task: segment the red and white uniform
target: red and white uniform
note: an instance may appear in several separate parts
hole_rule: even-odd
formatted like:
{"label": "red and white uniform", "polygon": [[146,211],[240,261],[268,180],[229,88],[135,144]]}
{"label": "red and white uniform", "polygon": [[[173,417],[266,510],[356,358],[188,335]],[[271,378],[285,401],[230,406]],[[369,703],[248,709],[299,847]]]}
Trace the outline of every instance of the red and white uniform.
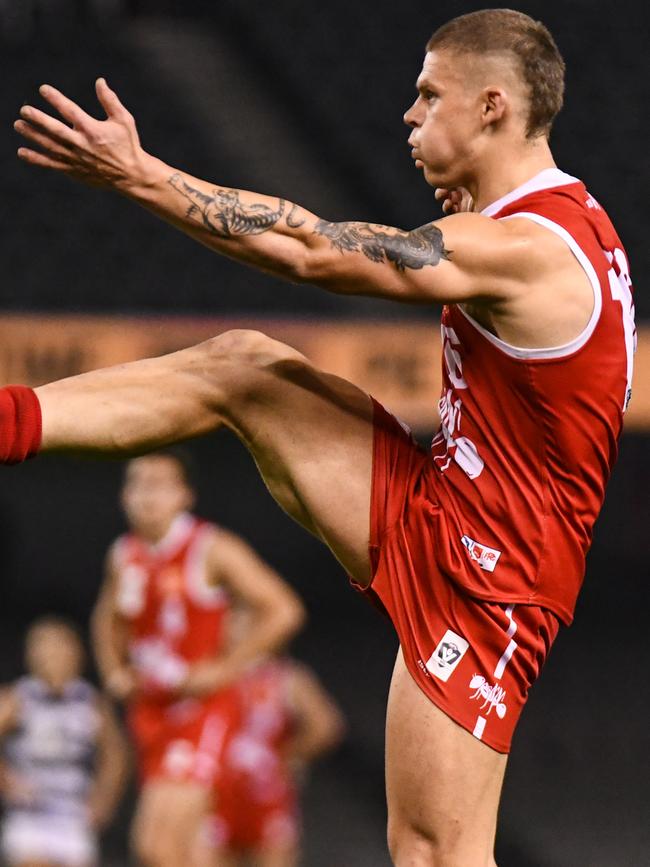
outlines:
{"label": "red and white uniform", "polygon": [[228,600],[223,588],[209,586],[206,574],[207,549],[214,543],[214,526],[187,514],[181,514],[174,521],[165,537],[157,545],[150,545],[135,535],[126,535],[117,540],[115,550],[117,574],[117,608],[129,625],[129,653],[131,662],[145,684],[145,691],[130,704],[128,718],[138,751],[142,779],[158,776],[196,780],[211,786],[218,770],[223,746],[236,714],[236,701],[231,689],[203,697],[179,700],[174,691],[193,663],[217,656],[224,643]]}
{"label": "red and white uniform", "polygon": [[291,699],[291,681],[293,664],[286,660],[272,660],[254,667],[239,682],[237,687],[241,704],[241,721],[225,752],[222,772],[216,791],[217,815],[213,819],[212,840],[216,847],[242,851],[257,851],[269,848],[291,847],[297,844],[299,833],[298,801],[295,781],[285,758],[287,743],[293,732],[294,720]]}
{"label": "red and white uniform", "polygon": [[[452,717],[499,750],[507,751],[516,719],[558,629],[557,619],[570,624],[585,568],[585,558],[616,454],[624,411],[630,398],[635,332],[631,284],[625,251],[608,217],[579,180],[549,168],[487,208],[484,214],[495,219],[529,218],[562,238],[584,270],[594,293],[593,313],[582,333],[563,347],[524,349],[508,345],[471,318],[460,305],[446,305],[442,314],[443,388],[440,403],[441,426],[428,453],[418,449],[403,429],[380,406],[376,406],[371,551],[377,569],[370,592],[391,617],[397,629],[407,665],[426,693]],[[475,719],[477,703],[496,724]]]}

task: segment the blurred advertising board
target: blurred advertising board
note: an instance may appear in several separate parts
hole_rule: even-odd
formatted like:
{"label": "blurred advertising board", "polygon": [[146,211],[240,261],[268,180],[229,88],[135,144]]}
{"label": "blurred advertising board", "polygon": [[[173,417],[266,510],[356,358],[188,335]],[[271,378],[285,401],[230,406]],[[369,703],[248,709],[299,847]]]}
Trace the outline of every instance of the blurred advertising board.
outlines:
{"label": "blurred advertising board", "polygon": [[[231,328],[255,328],[289,344],[305,354],[315,365],[352,381],[373,395],[414,428],[427,431],[438,425],[437,402],[440,390],[440,337],[436,323],[406,322],[355,322],[348,320],[307,320],[165,317],[131,317],[64,315],[3,315],[0,319],[0,384],[19,383],[35,385],[97,368],[163,354],[192,345]],[[626,417],[626,429],[650,430],[650,327],[640,328],[632,401]]]}

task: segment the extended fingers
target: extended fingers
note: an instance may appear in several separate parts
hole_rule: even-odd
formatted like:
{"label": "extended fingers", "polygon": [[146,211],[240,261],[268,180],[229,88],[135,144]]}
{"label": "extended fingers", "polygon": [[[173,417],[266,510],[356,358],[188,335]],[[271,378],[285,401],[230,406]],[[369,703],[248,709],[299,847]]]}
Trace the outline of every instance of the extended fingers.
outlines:
{"label": "extended fingers", "polygon": [[25,138],[42,148],[46,152],[60,160],[67,161],[70,152],[65,143],[61,141],[51,134],[44,133],[31,124],[23,120],[18,120],[14,122],[14,129]]}
{"label": "extended fingers", "polygon": [[118,119],[124,119],[131,116],[116,94],[108,85],[104,78],[98,78],[95,84],[96,94],[99,101],[109,118]]}
{"label": "extended fingers", "polygon": [[21,147],[17,153],[19,158],[23,161],[30,164],[46,168],[54,169],[66,172],[71,170],[70,165],[66,162],[61,161],[49,156],[27,148]]}
{"label": "extended fingers", "polygon": [[42,85],[39,89],[40,95],[51,105],[52,105],[63,118],[76,127],[83,127],[95,120],[76,104],[57,89],[49,85]]}
{"label": "extended fingers", "polygon": [[[31,126],[38,126],[42,132],[60,142],[68,144],[73,146],[79,143],[79,134],[64,123],[52,117],[41,110],[25,104],[20,110],[21,118]],[[18,131],[24,133],[23,129]]]}

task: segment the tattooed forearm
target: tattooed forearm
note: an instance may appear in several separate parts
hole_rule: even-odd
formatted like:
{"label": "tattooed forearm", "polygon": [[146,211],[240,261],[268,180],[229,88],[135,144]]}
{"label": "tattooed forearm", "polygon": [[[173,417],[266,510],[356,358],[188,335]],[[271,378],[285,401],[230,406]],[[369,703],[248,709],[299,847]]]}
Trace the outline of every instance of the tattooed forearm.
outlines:
{"label": "tattooed forearm", "polygon": [[284,199],[279,199],[276,210],[263,203],[241,203],[239,191],[231,189],[213,189],[211,195],[206,194],[187,183],[180,174],[176,173],[169,178],[169,184],[190,202],[187,216],[201,223],[212,233],[223,239],[239,235],[258,235],[272,229],[284,214],[286,203]]}
{"label": "tattooed forearm", "polygon": [[318,219],[314,232],[329,238],[333,246],[342,253],[354,251],[362,252],[367,258],[375,262],[392,262],[399,271],[407,269],[420,269],[428,265],[436,266],[442,259],[449,259],[451,251],[445,249],[442,233],[439,228],[432,224],[426,224],[409,232],[365,223],[351,222],[334,223]]}

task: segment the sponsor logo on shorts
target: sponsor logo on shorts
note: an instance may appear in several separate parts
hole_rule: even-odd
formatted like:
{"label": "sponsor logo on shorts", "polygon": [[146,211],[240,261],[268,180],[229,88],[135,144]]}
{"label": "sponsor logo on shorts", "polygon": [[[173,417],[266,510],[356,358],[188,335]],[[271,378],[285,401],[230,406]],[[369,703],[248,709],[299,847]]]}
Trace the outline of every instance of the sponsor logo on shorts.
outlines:
{"label": "sponsor logo on shorts", "polygon": [[463,638],[454,632],[448,629],[426,664],[426,668],[432,675],[443,681],[447,681],[460,662],[469,647],[469,643]]}
{"label": "sponsor logo on shorts", "polygon": [[485,712],[486,717],[495,709],[497,716],[502,720],[506,714],[507,708],[504,700],[506,696],[506,690],[497,684],[491,685],[482,675],[474,674],[469,683],[469,689],[474,691],[469,699],[482,701],[480,710]]}
{"label": "sponsor logo on shorts", "polygon": [[477,542],[464,534],[461,539],[462,542],[468,552],[471,559],[477,562],[480,568],[489,572],[493,572],[501,555],[501,551],[490,548]]}

